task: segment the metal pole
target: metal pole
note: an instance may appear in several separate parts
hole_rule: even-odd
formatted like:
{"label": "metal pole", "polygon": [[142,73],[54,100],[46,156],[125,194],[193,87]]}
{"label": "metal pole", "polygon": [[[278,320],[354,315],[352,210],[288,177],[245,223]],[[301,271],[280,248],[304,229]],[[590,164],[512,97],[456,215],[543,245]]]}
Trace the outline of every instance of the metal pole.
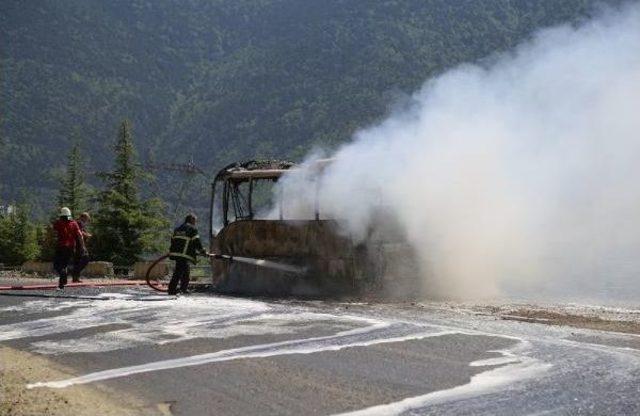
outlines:
{"label": "metal pole", "polygon": [[228,182],[226,181],[224,182],[223,191],[223,208],[222,206],[223,212],[223,218],[224,226],[228,225],[229,221],[228,220]]}
{"label": "metal pole", "polygon": [[283,220],[283,197],[284,193],[283,188],[284,187],[280,186],[279,191],[279,220]]}
{"label": "metal pole", "polygon": [[318,221],[320,220],[319,204],[320,204],[319,198],[320,186],[320,180],[319,176],[317,176],[315,182],[315,208],[314,206],[315,212],[315,220]]}
{"label": "metal pole", "polygon": [[213,237],[213,225],[214,207],[214,203],[216,184],[216,180],[214,180],[211,186],[210,210],[209,215],[209,233],[210,237]]}
{"label": "metal pole", "polygon": [[249,178],[249,188],[248,203],[249,215],[249,219],[253,219],[254,217],[252,205],[253,184],[253,178]]}

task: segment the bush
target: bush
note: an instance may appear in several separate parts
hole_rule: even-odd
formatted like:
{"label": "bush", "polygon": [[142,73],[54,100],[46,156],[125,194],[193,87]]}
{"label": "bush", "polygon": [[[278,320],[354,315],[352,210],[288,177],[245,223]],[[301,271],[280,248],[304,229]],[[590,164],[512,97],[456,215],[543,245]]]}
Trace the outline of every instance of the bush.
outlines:
{"label": "bush", "polygon": [[29,260],[32,260],[38,257],[40,250],[38,243],[37,227],[29,220],[29,210],[27,206],[19,206],[15,213],[0,217],[0,263],[12,266],[20,265]]}

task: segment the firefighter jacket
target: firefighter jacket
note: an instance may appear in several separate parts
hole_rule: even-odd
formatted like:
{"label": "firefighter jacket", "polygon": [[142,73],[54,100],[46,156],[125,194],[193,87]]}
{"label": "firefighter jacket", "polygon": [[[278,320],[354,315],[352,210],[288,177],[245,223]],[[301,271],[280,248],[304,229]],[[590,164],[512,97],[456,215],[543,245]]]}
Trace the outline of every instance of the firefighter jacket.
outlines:
{"label": "firefighter jacket", "polygon": [[174,230],[173,236],[172,236],[169,256],[171,260],[183,259],[187,259],[196,264],[196,254],[206,253],[205,252],[200,240],[197,229],[192,225],[185,222]]}

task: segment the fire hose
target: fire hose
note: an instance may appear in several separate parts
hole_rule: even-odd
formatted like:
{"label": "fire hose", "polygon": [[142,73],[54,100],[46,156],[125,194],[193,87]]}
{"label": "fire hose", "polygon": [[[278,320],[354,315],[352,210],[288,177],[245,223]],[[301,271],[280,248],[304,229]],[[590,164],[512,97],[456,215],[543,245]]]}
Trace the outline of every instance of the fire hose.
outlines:
{"label": "fire hose", "polygon": [[151,272],[154,267],[169,257],[169,254],[165,254],[157,259],[151,264],[147,270],[145,277],[146,282],[148,286],[157,291],[162,292],[168,292],[168,287],[161,285],[159,281],[151,279]]}
{"label": "fire hose", "polygon": [[[127,281],[114,281],[110,282],[106,281],[96,282],[90,282],[70,283],[65,286],[69,288],[80,287],[97,287],[120,286],[135,286],[144,284],[144,282],[137,280],[131,280]],[[0,291],[12,291],[45,290],[53,290],[58,288],[58,284],[34,284],[30,285],[0,285]]]}
{"label": "fire hose", "polygon": [[[288,273],[298,274],[300,275],[305,274],[307,270],[306,268],[277,262],[268,260],[247,257],[218,254],[208,254],[208,257],[218,259],[226,260],[230,262],[236,262],[277,270]],[[165,254],[154,261],[147,270],[145,277],[147,284],[156,291],[167,292],[168,288],[156,279],[151,278],[151,272],[154,267],[169,257],[169,254]]]}

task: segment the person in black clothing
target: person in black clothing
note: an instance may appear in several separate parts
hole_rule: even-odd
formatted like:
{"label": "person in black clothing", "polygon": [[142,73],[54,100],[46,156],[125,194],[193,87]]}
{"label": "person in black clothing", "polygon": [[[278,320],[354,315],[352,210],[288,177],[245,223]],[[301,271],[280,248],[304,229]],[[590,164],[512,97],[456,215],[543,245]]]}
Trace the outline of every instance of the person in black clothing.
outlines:
{"label": "person in black clothing", "polygon": [[[74,265],[71,272],[73,282],[80,282],[80,275],[83,269],[88,265],[89,261],[89,255],[87,250],[81,251],[76,250],[74,258]],[[87,231],[87,226],[91,220],[90,216],[88,212],[83,212],[76,221],[79,227],[85,242],[86,243],[88,239],[92,237],[92,234]]]}
{"label": "person in black clothing", "polygon": [[190,266],[189,262],[196,263],[196,254],[207,255],[201,243],[196,226],[197,217],[193,214],[188,214],[185,219],[184,223],[175,229],[171,241],[171,246],[169,256],[170,259],[175,261],[175,268],[168,287],[168,295],[176,295],[178,292],[178,283],[180,283],[180,292],[187,293],[190,271]]}

